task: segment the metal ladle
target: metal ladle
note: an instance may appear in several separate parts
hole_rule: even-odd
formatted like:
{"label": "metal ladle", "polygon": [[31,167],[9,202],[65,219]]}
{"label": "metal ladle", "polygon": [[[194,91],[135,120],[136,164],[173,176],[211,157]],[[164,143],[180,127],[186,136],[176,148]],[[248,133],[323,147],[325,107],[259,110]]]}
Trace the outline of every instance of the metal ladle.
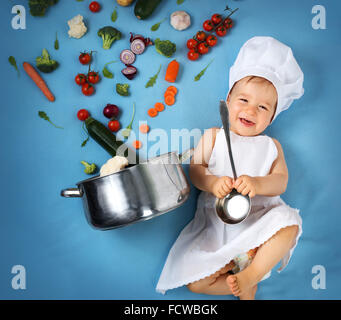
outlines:
{"label": "metal ladle", "polygon": [[[241,222],[245,220],[250,213],[251,205],[251,201],[248,195],[245,196],[239,193],[234,187],[229,194],[225,197],[221,199],[217,198],[215,204],[216,213],[222,221],[228,224],[236,224]],[[230,137],[229,122],[229,114],[227,105],[225,101],[221,99],[220,104],[220,114],[228,148],[229,156],[234,178],[236,181],[237,177],[231,147]]]}

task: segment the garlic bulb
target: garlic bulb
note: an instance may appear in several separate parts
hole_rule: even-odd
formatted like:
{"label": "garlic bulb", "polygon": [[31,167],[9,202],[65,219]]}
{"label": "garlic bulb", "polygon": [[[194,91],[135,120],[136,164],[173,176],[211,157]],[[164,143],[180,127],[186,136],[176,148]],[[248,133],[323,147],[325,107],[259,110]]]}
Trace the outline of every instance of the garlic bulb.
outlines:
{"label": "garlic bulb", "polygon": [[170,23],[174,29],[175,28],[177,30],[184,30],[188,28],[191,24],[191,20],[189,14],[184,11],[176,11],[172,13],[170,19]]}

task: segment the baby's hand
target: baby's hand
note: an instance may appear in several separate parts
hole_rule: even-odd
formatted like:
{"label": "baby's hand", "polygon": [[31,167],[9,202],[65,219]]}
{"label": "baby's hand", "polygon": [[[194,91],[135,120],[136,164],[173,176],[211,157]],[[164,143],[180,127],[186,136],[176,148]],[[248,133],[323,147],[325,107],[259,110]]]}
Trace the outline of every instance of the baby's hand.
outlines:
{"label": "baby's hand", "polygon": [[234,182],[233,186],[237,191],[243,195],[247,195],[248,194],[250,198],[254,197],[257,193],[256,188],[257,190],[257,183],[255,178],[245,175],[241,175],[243,176],[238,177],[236,181]]}
{"label": "baby's hand", "polygon": [[233,179],[227,176],[222,176],[224,177],[220,177],[213,183],[212,190],[211,192],[218,198],[223,198],[228,194],[230,193],[233,188]]}

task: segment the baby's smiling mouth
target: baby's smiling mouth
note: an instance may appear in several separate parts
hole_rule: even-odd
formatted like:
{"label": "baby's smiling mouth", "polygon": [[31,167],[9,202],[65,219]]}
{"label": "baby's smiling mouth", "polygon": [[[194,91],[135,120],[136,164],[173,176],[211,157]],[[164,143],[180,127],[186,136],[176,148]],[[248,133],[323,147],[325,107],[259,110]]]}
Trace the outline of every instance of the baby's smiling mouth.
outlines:
{"label": "baby's smiling mouth", "polygon": [[247,118],[239,118],[240,122],[245,126],[247,127],[251,127],[251,126],[255,125],[255,123],[251,121],[246,119]]}

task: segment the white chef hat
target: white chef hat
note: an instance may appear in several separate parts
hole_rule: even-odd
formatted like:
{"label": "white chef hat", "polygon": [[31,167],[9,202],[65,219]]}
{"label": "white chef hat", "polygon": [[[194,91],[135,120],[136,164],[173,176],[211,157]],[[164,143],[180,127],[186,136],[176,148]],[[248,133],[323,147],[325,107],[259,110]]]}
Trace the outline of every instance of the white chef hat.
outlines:
{"label": "white chef hat", "polygon": [[300,98],[304,94],[303,83],[304,75],[293,55],[291,48],[271,37],[257,36],[248,40],[241,48],[234,64],[230,69],[229,80],[229,93],[236,82],[247,76],[257,76],[262,77],[272,82],[277,91],[278,98],[276,111],[272,121],[276,118],[279,113],[289,108],[294,99]]}

